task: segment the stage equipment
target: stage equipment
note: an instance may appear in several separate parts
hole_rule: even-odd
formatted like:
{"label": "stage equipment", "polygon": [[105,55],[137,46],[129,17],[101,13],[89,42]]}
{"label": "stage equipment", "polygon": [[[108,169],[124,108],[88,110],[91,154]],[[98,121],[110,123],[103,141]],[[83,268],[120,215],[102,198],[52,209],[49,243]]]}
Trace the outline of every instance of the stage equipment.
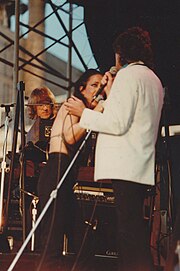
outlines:
{"label": "stage equipment", "polygon": [[5,222],[4,209],[3,207],[4,203],[4,193],[5,175],[6,170],[7,172],[6,161],[7,147],[7,143],[9,127],[9,118],[10,107],[11,107],[15,106],[13,104],[9,105],[4,105],[4,104],[0,106],[3,107],[4,107],[6,115],[5,116],[5,133],[3,147],[3,158],[1,164],[1,177],[0,196],[0,225],[1,243],[1,252],[6,252],[10,249],[8,245],[4,231]]}
{"label": "stage equipment", "polygon": [[[39,198],[35,195],[27,191],[25,191],[21,189],[21,192],[25,193],[23,194],[27,194],[27,195],[32,197],[33,198],[31,204],[32,202],[31,214],[32,212],[32,223],[31,221],[32,229],[33,229],[35,225],[37,216],[37,205],[39,201]],[[35,245],[35,231],[32,236],[31,243],[31,251],[34,251]]]}
{"label": "stage equipment", "polygon": [[83,148],[88,139],[91,134],[91,131],[88,131],[84,139],[79,148],[74,156],[67,169],[62,177],[59,181],[56,188],[51,192],[49,199],[46,204],[39,216],[36,222],[26,238],[23,243],[21,247],[15,257],[8,269],[7,271],[12,271],[17,262],[27,245],[42,219],[46,213],[54,199],[56,199],[58,191],[64,181],[70,170],[74,164],[76,160]]}
{"label": "stage equipment", "polygon": [[[78,207],[76,220],[75,241],[77,245],[81,244],[81,240],[87,224],[94,232],[93,234],[95,241],[95,256],[99,257],[108,258],[117,258],[118,256],[116,241],[117,226],[115,204],[114,199],[114,195],[111,182],[110,180],[106,180],[95,182],[93,181],[94,177],[94,167],[80,167],[76,184],[74,186],[74,193],[76,197],[78,203]],[[144,220],[147,226],[147,230],[149,234],[149,243],[152,232],[153,213],[155,194],[155,187],[147,189],[147,190],[143,208],[144,214]],[[92,220],[91,217],[95,206],[95,210]],[[72,250],[68,247],[68,251]]]}
{"label": "stage equipment", "polygon": [[161,255],[165,260],[170,247],[172,234],[176,217],[176,209],[178,205],[180,198],[178,191],[179,191],[179,160],[178,160],[180,152],[180,138],[178,135],[170,136],[170,125],[174,124],[178,125],[178,123],[171,123],[170,118],[170,112],[172,109],[168,88],[166,86],[164,89],[164,105],[163,105],[158,138],[156,146],[156,162],[159,172],[158,184],[160,192],[160,202],[158,210],[157,220],[159,224],[159,229],[155,246],[157,249],[159,261],[159,266],[161,263]]}
{"label": "stage equipment", "polygon": [[[25,145],[25,140],[24,109],[24,94],[25,86],[24,82],[20,81],[17,85],[17,96],[16,101],[15,114],[13,132],[13,139],[11,157],[10,169],[9,176],[8,187],[6,204],[5,209],[5,213],[6,221],[5,230],[7,231],[8,222],[9,214],[9,206],[10,202],[11,190],[12,181],[14,177],[14,168],[16,160],[17,139],[19,128],[19,122],[20,120],[21,140],[21,149],[23,150]],[[25,216],[25,215],[24,194],[20,192],[20,204],[22,216],[23,234],[23,241],[25,238],[25,223],[26,225]],[[24,159],[23,152],[21,154],[21,161],[20,184],[20,188],[24,190],[24,173],[25,175]]]}
{"label": "stage equipment", "polygon": [[7,145],[7,141],[9,128],[9,118],[10,107],[12,107],[15,105],[2,105],[0,106],[5,108],[6,117],[5,115],[5,133],[3,147],[3,158],[1,164],[1,178],[0,201],[0,228],[2,232],[3,230],[3,210],[4,192],[4,184],[5,180],[6,164]]}
{"label": "stage equipment", "polygon": [[[82,242],[82,238],[86,230],[87,226],[89,227],[95,243],[94,248],[94,252],[96,257],[110,258],[117,258],[118,255],[116,245],[116,234],[117,230],[116,227],[117,225],[113,191],[111,183],[107,181],[102,183],[98,182],[94,182],[92,178],[91,181],[79,180],[77,182],[74,186],[74,193],[76,197],[78,203],[77,208],[77,213],[74,237],[76,250],[79,251]],[[93,170],[92,168],[86,167],[87,175],[89,171]],[[69,251],[72,248],[68,248]],[[80,175],[83,173],[81,171]]]}
{"label": "stage equipment", "polygon": [[[37,196],[33,195],[32,206],[32,230],[35,226],[37,215],[37,206],[39,199]],[[31,251],[34,251],[35,245],[35,231],[32,236],[31,243]]]}
{"label": "stage equipment", "polygon": [[103,184],[98,182],[92,182],[94,181],[89,182],[85,181],[79,181],[75,184],[74,189],[74,193],[76,196],[76,198],[79,202],[79,200],[87,202],[92,202],[96,201],[99,203],[98,204],[106,206],[107,205],[113,205],[114,203],[114,198],[113,191],[112,187],[110,183],[106,183],[104,182]]}

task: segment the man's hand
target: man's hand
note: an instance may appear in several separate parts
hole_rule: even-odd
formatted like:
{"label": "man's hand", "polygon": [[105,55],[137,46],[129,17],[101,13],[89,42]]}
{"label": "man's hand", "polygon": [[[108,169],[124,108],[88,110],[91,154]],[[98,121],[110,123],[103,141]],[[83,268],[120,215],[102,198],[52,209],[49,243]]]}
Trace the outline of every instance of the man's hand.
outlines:
{"label": "man's hand", "polygon": [[101,81],[101,84],[104,85],[105,85],[104,90],[105,94],[106,92],[107,98],[110,92],[111,87],[114,80],[114,76],[112,76],[112,75],[108,70],[104,75]]}
{"label": "man's hand", "polygon": [[75,96],[71,96],[73,97],[69,98],[67,102],[64,102],[64,105],[69,114],[75,115],[76,116],[81,117],[81,116],[83,112],[83,111],[86,107],[82,101],[76,97]]}

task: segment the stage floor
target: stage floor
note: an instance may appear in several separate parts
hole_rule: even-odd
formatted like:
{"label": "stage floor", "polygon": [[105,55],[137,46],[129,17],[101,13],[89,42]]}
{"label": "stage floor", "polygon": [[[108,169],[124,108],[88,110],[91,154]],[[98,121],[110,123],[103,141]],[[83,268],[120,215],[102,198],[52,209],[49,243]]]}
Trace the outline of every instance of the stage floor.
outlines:
{"label": "stage floor", "polygon": [[[75,257],[71,255],[67,256],[63,256],[63,260],[55,260],[45,265],[43,265],[39,270],[40,255],[31,253],[24,253],[20,258],[14,268],[9,270],[20,271],[71,271],[74,263]],[[97,257],[95,257],[93,264],[94,268],[95,267],[94,271],[115,271],[116,269],[116,263],[114,260],[110,259],[105,259]],[[5,253],[0,255],[0,270],[3,271],[8,271],[12,263],[14,258],[15,258],[16,254],[12,253],[13,254],[5,254]],[[92,269],[86,269],[86,271],[92,271]],[[81,271],[85,271],[84,269]],[[80,271],[79,268],[78,271]]]}
{"label": "stage floor", "polygon": [[[41,259],[40,254],[33,252],[23,252],[21,256],[13,268],[14,269],[9,269],[10,267],[12,268],[12,264],[22,244],[21,242],[17,241],[14,242],[14,247],[12,251],[8,253],[0,253],[0,270],[3,271],[7,271],[11,270],[16,271],[71,271],[74,263],[76,259],[76,255],[72,254],[68,254],[64,256],[62,256],[61,260],[57,259],[51,262],[44,266],[43,264],[39,270],[39,264]],[[94,258],[93,263],[93,267],[94,267],[93,271],[115,271],[117,266],[117,258],[109,257],[97,256],[97,254]],[[159,266],[155,263],[154,270],[155,271],[163,271],[163,266]],[[78,271],[92,271],[92,269],[80,270],[78,268]]]}

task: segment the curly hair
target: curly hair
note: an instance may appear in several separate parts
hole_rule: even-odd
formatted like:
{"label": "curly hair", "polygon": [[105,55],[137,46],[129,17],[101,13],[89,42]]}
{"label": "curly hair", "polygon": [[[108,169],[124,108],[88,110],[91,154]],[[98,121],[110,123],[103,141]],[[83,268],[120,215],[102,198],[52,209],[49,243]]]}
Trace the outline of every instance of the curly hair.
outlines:
{"label": "curly hair", "polygon": [[85,71],[76,82],[74,86],[74,96],[75,96],[80,99],[85,103],[83,104],[86,104],[86,100],[82,93],[81,92],[80,88],[83,87],[83,89],[85,89],[88,81],[90,78],[92,76],[97,74],[102,75],[101,72],[95,69],[89,69]]}
{"label": "curly hair", "polygon": [[52,107],[52,113],[54,116],[56,108],[55,107],[55,102],[56,102],[54,94],[53,94],[49,88],[45,87],[40,87],[42,88],[36,88],[32,91],[28,100],[28,114],[30,119],[35,119],[37,116],[37,104],[42,104],[40,103],[46,102],[50,103]]}
{"label": "curly hair", "polygon": [[120,33],[116,39],[113,44],[114,52],[118,54],[120,57],[120,62],[122,66],[126,64],[127,64],[138,61],[143,61],[145,65],[146,65],[150,68],[153,68],[153,56],[151,44],[150,36],[148,32],[139,27],[131,27],[133,28],[128,28],[126,32]]}

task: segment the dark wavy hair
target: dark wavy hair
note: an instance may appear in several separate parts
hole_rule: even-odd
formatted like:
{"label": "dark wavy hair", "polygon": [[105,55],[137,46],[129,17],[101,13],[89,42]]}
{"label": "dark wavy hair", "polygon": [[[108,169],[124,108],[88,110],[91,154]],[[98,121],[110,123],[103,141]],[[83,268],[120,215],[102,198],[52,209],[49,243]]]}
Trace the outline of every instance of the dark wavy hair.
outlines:
{"label": "dark wavy hair", "polygon": [[[82,92],[83,89],[85,89],[88,81],[91,76],[98,74],[102,75],[101,72],[95,69],[89,69],[85,71],[75,83],[74,88],[74,96],[75,96],[83,101],[86,106],[87,104],[86,99],[81,92]],[[81,91],[80,88],[82,87],[83,87]]]}
{"label": "dark wavy hair", "polygon": [[120,57],[120,62],[122,66],[126,64],[127,64],[138,61],[143,61],[145,65],[146,65],[150,68],[154,68],[153,60],[153,56],[151,44],[150,36],[148,32],[139,27],[131,27],[133,28],[129,28],[124,32],[119,34],[115,40],[113,44],[114,52],[118,54]]}

